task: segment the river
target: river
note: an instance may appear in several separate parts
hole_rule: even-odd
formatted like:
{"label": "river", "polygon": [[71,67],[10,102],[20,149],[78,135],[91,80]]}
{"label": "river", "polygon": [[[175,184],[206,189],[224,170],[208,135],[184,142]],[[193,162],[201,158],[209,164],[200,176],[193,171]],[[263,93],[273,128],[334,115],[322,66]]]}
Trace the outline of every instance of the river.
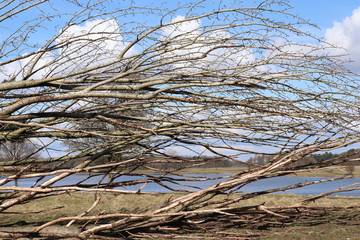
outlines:
{"label": "river", "polygon": [[[238,192],[248,193],[284,187],[295,184],[326,179],[328,179],[323,177],[273,177],[275,178],[263,179],[250,183],[238,189]],[[324,182],[285,191],[275,192],[278,194],[286,194],[291,193],[291,194],[314,195],[334,190],[347,185],[353,184],[359,188],[360,186],[360,178],[348,178],[335,181]],[[73,175],[56,183],[56,186],[70,185],[80,181],[86,177],[86,175]],[[169,190],[155,183],[147,183],[145,187],[141,190],[144,192],[148,192],[167,193]],[[199,188],[204,189],[220,181],[221,180],[207,180],[209,181],[182,182],[183,185],[190,184]],[[360,190],[355,190],[355,191],[335,193],[331,195],[360,197]],[[21,179],[17,182],[19,187],[31,187],[35,179]],[[145,179],[145,177],[135,176],[122,176],[116,179],[119,181],[124,181]],[[170,182],[166,182],[167,185],[174,188],[184,190],[197,190],[188,186],[180,186]],[[84,184],[96,184],[102,176],[96,176],[84,182]],[[142,185],[137,185],[135,186],[129,186],[125,188],[122,187],[118,189],[135,191]],[[216,174],[209,174],[205,177],[216,178],[226,177],[226,175]],[[15,184],[13,181],[5,185],[10,186]],[[1,180],[5,177],[0,177]]]}

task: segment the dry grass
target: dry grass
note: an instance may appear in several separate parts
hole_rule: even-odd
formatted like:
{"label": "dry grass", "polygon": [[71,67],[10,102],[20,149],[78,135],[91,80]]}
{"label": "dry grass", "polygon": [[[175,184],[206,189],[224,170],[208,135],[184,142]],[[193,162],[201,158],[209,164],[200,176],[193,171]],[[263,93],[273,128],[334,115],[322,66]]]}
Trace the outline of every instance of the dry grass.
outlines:
{"label": "dry grass", "polygon": [[[312,239],[316,240],[325,239],[330,240],[347,239],[351,240],[360,235],[359,227],[360,223],[358,210],[354,209],[350,209],[330,214],[322,219],[316,224],[312,224],[311,222],[301,221],[286,225],[275,227],[268,227],[264,229],[249,227],[231,227],[220,232],[215,230],[204,233],[198,232],[182,234],[176,233],[156,233],[152,236],[147,234],[152,239],[219,239],[220,235],[222,240],[233,239]],[[0,221],[0,230],[13,231],[18,231],[32,230],[34,226],[61,217],[79,215],[89,208],[95,200],[95,194],[91,193],[73,193],[68,195],[54,196],[47,198],[34,200],[24,204],[15,206],[1,214]],[[101,199],[98,205],[89,215],[116,213],[144,213],[150,211],[159,207],[170,198],[176,198],[184,194],[179,193],[146,195],[130,195],[106,193],[101,195]],[[296,204],[301,201],[308,199],[310,196],[287,194],[269,194],[236,203],[235,206],[255,205],[264,203],[265,206],[272,207]],[[338,207],[344,207],[355,206],[359,204],[360,197],[326,197],[309,204],[309,206]],[[76,224],[69,229],[63,225],[68,223],[63,221],[62,225],[55,225],[45,231],[58,231],[63,234],[65,230],[75,233],[79,231]],[[235,194],[228,196],[217,196],[215,200],[231,197],[241,196],[241,194]],[[346,224],[341,220],[346,217]],[[318,222],[315,218],[313,222]]]}
{"label": "dry grass", "polygon": [[286,228],[282,228],[270,229],[271,234],[268,234],[268,236],[265,236],[261,239],[268,240],[288,239],[297,240],[302,240],[306,239],[317,240],[342,240],[340,239],[349,240],[354,240],[359,239],[360,234],[360,230],[359,226],[355,225],[351,226],[335,224],[320,224],[322,225],[306,226],[295,226]]}
{"label": "dry grass", "polygon": [[360,177],[360,166],[355,166],[352,175],[348,172],[345,166],[330,166],[332,167],[328,167],[321,169],[314,170],[312,171],[299,173],[295,175],[296,174],[289,176],[309,177],[343,177],[350,176],[350,175],[353,177]]}
{"label": "dry grass", "polygon": [[[33,200],[27,203],[15,206],[1,214],[5,217],[0,217],[0,225],[23,224],[39,224],[54,219],[67,216],[75,216],[81,214],[91,206],[95,200],[95,194],[89,193],[73,193],[68,195],[54,196],[46,198]],[[91,215],[115,213],[145,213],[159,207],[170,198],[176,198],[183,194],[178,193],[147,195],[131,195],[106,193],[102,194],[100,202],[97,206],[91,213]],[[288,194],[268,194],[270,195],[261,196],[236,203],[235,206],[243,206],[260,204],[265,203],[265,206],[273,207],[295,204],[309,198],[309,196]],[[319,206],[330,207],[337,206],[341,207],[354,206],[359,204],[360,197],[328,197],[320,199],[315,202],[309,204],[309,206]],[[217,196],[214,200],[222,199],[227,196]],[[229,199],[240,195],[240,194],[229,195]]]}
{"label": "dry grass", "polygon": [[[17,223],[23,224],[28,223],[38,223],[38,224],[58,218],[69,216],[76,216],[82,213],[91,207],[95,200],[95,194],[91,193],[73,193],[68,195],[54,196],[33,200],[27,203],[15,206],[4,212],[4,217],[0,217],[0,225],[5,225]],[[148,195],[131,195],[106,193],[100,195],[101,199],[98,205],[91,213],[92,215],[112,213],[144,213],[159,206],[169,197],[164,194]]]}
{"label": "dry grass", "polygon": [[[330,166],[332,167],[328,167],[320,169],[313,170],[290,175],[288,176],[309,177],[343,177],[351,175],[347,172],[347,171],[345,166]],[[226,167],[224,168],[193,168],[185,169],[181,171],[182,173],[191,174],[237,174],[243,172],[247,170],[247,168],[243,167]],[[360,166],[355,166],[352,177],[360,177]]]}

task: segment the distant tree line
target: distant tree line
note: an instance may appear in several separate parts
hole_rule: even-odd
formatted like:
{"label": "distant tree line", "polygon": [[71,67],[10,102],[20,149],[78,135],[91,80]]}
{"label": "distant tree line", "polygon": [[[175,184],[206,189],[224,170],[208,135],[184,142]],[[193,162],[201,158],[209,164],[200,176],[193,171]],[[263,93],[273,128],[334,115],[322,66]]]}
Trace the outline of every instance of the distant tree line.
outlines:
{"label": "distant tree line", "polygon": [[41,150],[36,144],[29,140],[18,140],[16,141],[11,141],[1,142],[0,145],[0,161],[3,162],[8,162],[16,165],[17,164],[23,163],[23,161],[41,158]]}
{"label": "distant tree line", "polygon": [[[318,153],[312,154],[301,159],[291,164],[290,167],[294,167],[303,166],[319,163],[323,163],[327,162],[347,160],[352,160],[356,159],[360,157],[360,149],[351,149],[344,152],[340,153],[339,154],[330,152]],[[273,161],[274,157],[273,155],[258,154],[253,156],[249,158],[248,163],[252,166],[262,166],[267,164],[272,161]],[[346,166],[351,165],[355,166],[356,165],[360,165],[360,161],[344,161]]]}
{"label": "distant tree line", "polygon": [[188,167],[197,168],[214,168],[237,167],[243,167],[247,164],[240,162],[234,161],[229,159],[216,157],[207,156],[201,157],[187,157],[179,156],[167,157],[159,155],[149,157],[153,162],[149,166],[155,167],[159,169],[163,169],[190,168]]}
{"label": "distant tree line", "polygon": [[[194,168],[214,168],[237,167],[244,167],[249,166],[252,168],[265,165],[273,161],[275,155],[267,154],[258,154],[250,157],[246,163],[239,161],[235,161],[225,158],[209,156],[197,157],[199,156],[168,156],[159,154],[157,155],[150,155],[144,156],[149,167],[162,170],[167,170],[187,168],[191,167]],[[30,142],[8,142],[5,144],[0,144],[0,161],[11,161],[20,162],[28,159],[41,158],[41,154],[36,149],[35,145]],[[310,165],[312,164],[343,160],[344,158],[355,159],[360,157],[360,149],[352,149],[338,154],[336,153],[328,152],[312,154],[301,159],[291,164],[290,167],[296,167]],[[72,161],[62,164],[67,167],[74,167],[79,161],[83,161],[84,159],[75,159]],[[350,162],[346,161],[343,165],[350,166],[360,165],[360,161],[354,161]],[[103,162],[103,163],[116,160],[117,159],[111,159]],[[42,165],[47,168],[52,164]],[[99,163],[101,164],[101,158]],[[142,166],[140,169],[144,169]]]}

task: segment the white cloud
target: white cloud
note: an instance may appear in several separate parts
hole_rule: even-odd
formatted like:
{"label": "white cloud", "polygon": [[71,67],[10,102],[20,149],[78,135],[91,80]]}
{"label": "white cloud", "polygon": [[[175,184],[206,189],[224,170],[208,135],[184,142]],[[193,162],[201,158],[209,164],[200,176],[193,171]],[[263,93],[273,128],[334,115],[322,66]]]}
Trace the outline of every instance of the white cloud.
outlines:
{"label": "white cloud", "polygon": [[[62,67],[66,66],[66,71],[73,71],[87,67],[89,68],[97,65],[116,60],[127,44],[122,37],[119,24],[113,19],[100,19],[96,20],[90,21],[81,26],[72,26],[65,30],[63,34],[56,40],[58,44],[62,43],[67,45],[61,49],[58,59],[60,60]],[[127,56],[136,53],[135,49],[131,49],[127,52]]]}
{"label": "white cloud", "polygon": [[353,11],[352,15],[346,18],[341,22],[334,22],[333,27],[326,30],[325,35],[325,41],[331,44],[333,44],[339,47],[346,49],[348,51],[341,50],[337,50],[337,52],[335,53],[344,54],[344,53],[348,54],[352,61],[355,61],[349,65],[350,69],[360,71],[360,43],[359,45],[360,39],[360,8],[358,8]]}
{"label": "white cloud", "polygon": [[[7,80],[13,79],[17,81],[21,80],[27,75],[30,68],[38,55],[28,57],[24,57],[28,54],[23,54],[24,58],[17,61],[12,62],[1,67],[0,68],[0,82]],[[51,53],[45,53],[37,62],[37,63],[34,67],[31,72],[33,73],[30,78],[31,79],[42,78],[48,74],[50,70],[48,65],[55,59]]]}
{"label": "white cloud", "polygon": [[[64,31],[56,41],[57,44],[64,44],[63,48],[56,52],[56,51],[42,55],[36,62],[33,72],[39,69],[41,69],[32,75],[30,79],[44,78],[47,74],[65,73],[91,67],[108,62],[114,61],[117,58],[128,43],[123,40],[120,30],[119,24],[113,19],[96,19],[98,20],[88,21],[80,26],[71,26]],[[35,55],[5,65],[0,68],[0,82],[15,77],[16,80],[22,80],[26,75],[29,68],[34,62],[39,55]],[[128,56],[136,53],[135,49],[131,48],[124,56]]]}
{"label": "white cloud", "polygon": [[235,40],[233,40],[230,32],[223,30],[207,31],[201,27],[201,20],[188,20],[182,16],[178,16],[171,22],[172,25],[163,28],[162,33],[163,37],[162,41],[166,41],[169,43],[165,53],[160,57],[164,61],[173,61],[172,66],[180,72],[197,71],[210,68],[215,69],[230,69],[237,65],[254,61],[255,57],[251,49],[239,49],[238,44]]}
{"label": "white cloud", "polygon": [[[253,153],[263,154],[266,153],[274,153],[279,151],[279,149],[271,146],[262,146],[250,144],[235,143],[227,145],[217,145],[211,149],[220,154],[232,156],[241,160],[247,159]],[[163,151],[170,155],[193,156],[216,156],[215,153],[200,145],[180,145],[174,144],[170,146],[163,149]]]}
{"label": "white cloud", "polygon": [[170,22],[173,23],[173,24],[162,29],[164,36],[170,37],[171,38],[184,34],[192,33],[193,34],[199,33],[199,29],[201,22],[200,20],[190,20],[192,21],[186,20],[187,19],[183,16],[177,16]]}

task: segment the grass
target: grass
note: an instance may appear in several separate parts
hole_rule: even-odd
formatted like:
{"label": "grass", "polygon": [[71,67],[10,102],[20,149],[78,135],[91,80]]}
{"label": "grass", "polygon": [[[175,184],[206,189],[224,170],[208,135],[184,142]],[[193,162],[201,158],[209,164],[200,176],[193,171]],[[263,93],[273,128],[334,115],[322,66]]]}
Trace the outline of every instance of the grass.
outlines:
{"label": "grass", "polygon": [[[261,236],[260,239],[266,239],[270,240],[281,239],[325,239],[329,240],[350,239],[356,239],[356,236],[360,236],[360,226],[359,212],[355,209],[335,213],[336,215],[329,215],[326,221],[323,220],[317,224],[310,224],[304,221],[290,225],[286,225],[279,227],[270,227],[265,229],[247,228],[232,228],[224,230],[222,239],[234,239],[232,234],[239,234],[242,236]],[[35,226],[60,217],[71,216],[76,216],[82,213],[92,205],[95,199],[95,193],[72,193],[67,195],[53,196],[46,198],[33,200],[24,204],[17,205],[1,214],[0,215],[0,230],[22,230],[26,229],[30,231]],[[156,209],[170,198],[176,198],[184,194],[182,193],[172,193],[148,195],[131,195],[107,193],[101,195],[101,199],[98,205],[89,215],[116,213],[144,213]],[[281,206],[295,204],[309,198],[310,196],[287,194],[269,194],[236,203],[236,206],[254,205],[263,203],[267,206]],[[360,197],[326,197],[309,204],[309,206],[342,207],[355,206],[359,204]],[[343,216],[355,217],[351,220],[352,224],[343,224],[341,220]],[[164,237],[160,235],[155,236],[155,239],[172,239],[168,236]],[[200,237],[206,239],[201,233],[194,233],[196,238]],[[218,232],[209,232],[216,238],[220,236]],[[76,225],[66,231],[78,231]],[[184,239],[193,239],[187,235],[183,235]],[[61,225],[58,225],[58,231],[63,232]],[[225,196],[217,196],[215,200],[219,200]],[[242,194],[229,195],[235,197]],[[246,237],[243,239],[255,239]]]}
{"label": "grass", "polygon": [[360,177],[360,166],[355,166],[354,170],[352,173],[352,175],[348,173],[345,166],[332,166],[321,169],[319,169],[306,172],[299,173],[295,175],[295,174],[289,176],[309,177],[345,177],[349,176],[356,177]]}
{"label": "grass", "polygon": [[[17,205],[5,211],[4,216],[0,218],[0,225],[7,225],[19,223],[39,223],[62,217],[79,215],[91,206],[95,200],[95,194],[91,193],[72,193],[67,195],[55,196],[33,200],[24,204]],[[94,215],[98,214],[121,213],[145,213],[159,207],[170,198],[174,199],[184,194],[182,193],[173,193],[132,195],[107,193],[101,195],[101,199],[99,205],[90,213]],[[257,205],[265,202],[265,206],[279,206],[295,204],[308,198],[309,196],[290,194],[270,194],[242,201],[235,206]],[[360,198],[356,197],[326,197],[313,202],[308,206],[322,206],[327,207],[340,206],[344,207],[358,205]],[[219,196],[214,199],[217,200],[225,196]],[[229,195],[235,197],[241,194]]]}
{"label": "grass", "polygon": [[[224,231],[222,239],[235,239],[232,234],[239,234],[246,239],[263,239],[267,240],[286,239],[341,240],[339,239],[354,240],[360,235],[360,222],[358,209],[339,211],[334,215],[329,214],[328,219],[323,219],[316,224],[309,224],[305,222],[297,222],[294,224],[277,227],[269,227],[265,229],[247,228],[231,228]],[[34,227],[55,219],[62,217],[79,215],[88,209],[92,205],[95,200],[95,193],[72,193],[67,195],[55,196],[35,200],[14,206],[0,214],[0,231],[31,231]],[[176,198],[184,194],[182,193],[174,193],[147,195],[129,195],[108,193],[106,194],[101,194],[101,200],[97,207],[88,215],[92,215],[116,213],[145,213],[158,208],[170,198]],[[255,205],[264,203],[267,206],[272,207],[296,204],[310,197],[310,196],[287,194],[269,194],[236,203],[236,206],[242,206]],[[336,207],[342,207],[355,206],[359,205],[360,197],[326,197],[309,204],[309,206]],[[332,177],[349,176],[345,168],[337,166],[297,174],[292,176],[310,177],[314,176],[321,177]],[[247,168],[197,168],[187,169],[181,173],[194,174],[234,174],[245,171]],[[55,229],[61,233],[65,231],[78,232],[76,224],[69,229],[63,226],[68,222],[63,222],[62,224],[49,228],[52,232]],[[356,177],[360,177],[360,166],[356,166],[352,176]],[[210,235],[201,235],[201,233],[194,233],[194,239],[205,238]],[[213,239],[218,239],[220,232],[213,232]],[[171,239],[169,236],[163,237],[160,235],[154,239]],[[178,239],[193,239],[189,236],[183,235],[184,238],[175,238]],[[343,223],[342,221],[343,216],[350,216]],[[225,196],[218,196],[213,200],[218,200]]]}
{"label": "grass", "polygon": [[[288,176],[309,177],[343,177],[350,176],[350,174],[346,171],[346,167],[344,166],[331,166],[325,168],[308,171],[290,175]],[[247,170],[247,168],[243,167],[226,167],[222,168],[191,168],[182,170],[181,173],[192,174],[235,174],[243,172]],[[360,166],[355,166],[355,168],[353,172],[353,177],[360,177]]]}
{"label": "grass", "polygon": [[[29,223],[39,223],[62,217],[79,215],[90,207],[95,200],[95,194],[91,193],[72,193],[67,195],[55,196],[33,200],[27,203],[15,206],[4,212],[6,217],[0,218],[0,225],[8,225],[16,223],[22,224]],[[96,215],[102,213],[144,213],[159,206],[169,197],[163,194],[151,195],[130,195],[106,193],[108,194],[101,194],[101,199],[99,205],[90,213]]]}
{"label": "grass", "polygon": [[355,226],[340,225],[338,224],[326,223],[322,224],[313,226],[298,226],[283,228],[269,229],[273,233],[268,236],[265,236],[261,239],[268,240],[288,239],[297,240],[302,240],[306,239],[317,240],[324,240],[322,239],[331,240],[338,240],[342,239],[351,240],[356,240],[360,235],[360,230],[359,226],[353,225]]}
{"label": "grass", "polygon": [[349,240],[355,240],[359,239],[360,233],[360,229],[358,225],[349,225],[330,223],[325,223],[312,226],[301,225],[293,226],[288,226],[273,228],[266,230],[258,231],[260,230],[238,229],[231,229],[225,232],[233,233],[237,233],[244,236],[262,236],[258,239],[265,240],[276,240],[280,239],[291,240]]}

